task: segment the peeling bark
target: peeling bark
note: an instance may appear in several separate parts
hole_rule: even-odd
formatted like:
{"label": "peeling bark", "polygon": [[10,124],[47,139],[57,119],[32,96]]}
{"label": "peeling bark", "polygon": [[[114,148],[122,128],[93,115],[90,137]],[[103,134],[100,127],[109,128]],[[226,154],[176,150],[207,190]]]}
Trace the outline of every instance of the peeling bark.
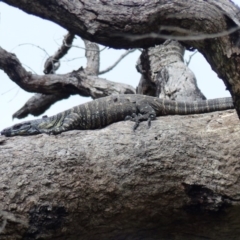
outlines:
{"label": "peeling bark", "polygon": [[1,192],[0,197],[2,221],[6,220],[6,224],[0,236],[3,239],[144,239],[202,239],[203,237],[211,239],[237,239],[239,235],[240,184],[239,176],[240,172],[239,159],[240,154],[239,143],[240,128],[237,117],[233,110],[200,115],[161,117],[153,121],[150,130],[143,122],[137,131],[133,132],[133,122],[119,122],[100,130],[88,131],[70,131],[57,136],[39,135],[26,137],[0,138],[0,169],[1,181],[0,186]]}

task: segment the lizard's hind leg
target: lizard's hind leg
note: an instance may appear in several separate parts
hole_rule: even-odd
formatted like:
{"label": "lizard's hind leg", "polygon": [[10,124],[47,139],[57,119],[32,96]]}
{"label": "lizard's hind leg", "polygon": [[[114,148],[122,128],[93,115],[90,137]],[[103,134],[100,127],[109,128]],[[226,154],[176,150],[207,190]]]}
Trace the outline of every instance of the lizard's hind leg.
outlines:
{"label": "lizard's hind leg", "polygon": [[148,121],[148,127],[152,126],[151,125],[151,120],[154,120],[156,117],[156,113],[154,109],[145,101],[143,100],[139,100],[141,101],[137,101],[136,104],[138,110],[138,114],[132,114],[132,116],[128,116],[124,119],[126,120],[130,120],[135,122],[133,129],[136,130],[139,125],[141,121]]}
{"label": "lizard's hind leg", "polygon": [[125,120],[128,120],[136,122],[135,123],[133,129],[134,130],[136,130],[139,125],[140,121],[140,119],[139,119],[141,114],[138,114],[138,115],[135,113],[133,113],[132,116],[126,116]]}

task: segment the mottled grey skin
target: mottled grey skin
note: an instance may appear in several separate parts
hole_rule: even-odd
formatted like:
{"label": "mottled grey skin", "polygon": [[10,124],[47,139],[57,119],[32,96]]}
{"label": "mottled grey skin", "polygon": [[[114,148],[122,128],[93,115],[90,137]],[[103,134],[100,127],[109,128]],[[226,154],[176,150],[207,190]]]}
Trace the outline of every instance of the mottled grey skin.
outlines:
{"label": "mottled grey skin", "polygon": [[90,129],[96,129],[104,127],[112,123],[128,119],[135,122],[134,129],[136,129],[141,121],[148,121],[148,125],[150,126],[150,122],[158,116],[167,115],[177,115],[197,114],[230,109],[234,108],[233,103],[231,98],[223,98],[203,101],[183,102],[179,102],[134,94],[130,94],[128,95],[114,95],[98,99],[75,107],[53,116],[17,124],[1,131],[1,135],[9,136],[22,135],[31,135],[43,133],[52,134],[58,134],[62,132],[77,129],[81,130]]}

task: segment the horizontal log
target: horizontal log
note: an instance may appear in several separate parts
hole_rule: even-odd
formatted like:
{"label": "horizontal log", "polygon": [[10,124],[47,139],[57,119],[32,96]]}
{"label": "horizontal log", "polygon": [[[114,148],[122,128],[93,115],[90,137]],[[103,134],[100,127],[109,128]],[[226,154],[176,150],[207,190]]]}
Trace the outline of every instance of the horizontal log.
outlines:
{"label": "horizontal log", "polygon": [[103,129],[88,131],[69,131],[56,136],[49,136],[44,134],[33,136],[7,138],[0,135],[0,197],[2,221],[1,239],[54,239],[173,239],[177,236],[183,239],[202,239],[201,237],[220,239],[233,239],[240,234],[239,204],[240,198],[240,167],[239,163],[240,151],[239,145],[240,123],[234,110],[198,115],[158,117],[149,129],[144,121],[136,131],[132,130],[134,123],[126,121],[113,124]]}

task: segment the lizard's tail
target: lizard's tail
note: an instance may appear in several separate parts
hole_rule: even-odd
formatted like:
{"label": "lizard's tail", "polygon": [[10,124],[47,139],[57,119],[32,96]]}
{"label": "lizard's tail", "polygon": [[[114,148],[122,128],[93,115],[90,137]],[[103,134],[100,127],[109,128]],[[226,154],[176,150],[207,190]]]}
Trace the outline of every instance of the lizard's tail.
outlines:
{"label": "lizard's tail", "polygon": [[175,102],[175,104],[167,104],[167,102],[165,102],[165,111],[169,114],[177,114],[182,115],[193,114],[197,114],[224,110],[231,109],[235,108],[231,97],[227,97],[229,98],[220,98],[207,100],[188,102],[183,102],[185,101],[179,102]]}

